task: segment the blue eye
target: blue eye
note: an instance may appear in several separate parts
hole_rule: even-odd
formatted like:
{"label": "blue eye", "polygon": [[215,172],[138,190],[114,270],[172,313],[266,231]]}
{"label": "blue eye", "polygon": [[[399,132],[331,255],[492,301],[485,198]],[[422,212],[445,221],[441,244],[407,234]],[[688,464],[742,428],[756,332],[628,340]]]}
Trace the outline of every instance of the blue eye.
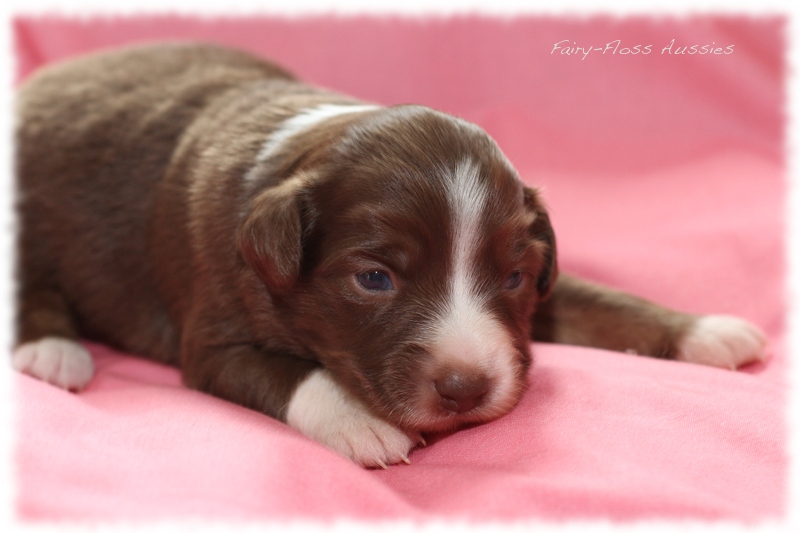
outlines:
{"label": "blue eye", "polygon": [[394,289],[390,276],[385,272],[376,270],[377,271],[371,271],[363,272],[357,275],[357,278],[360,284],[365,288],[371,291],[386,291]]}
{"label": "blue eye", "polygon": [[503,289],[508,290],[512,290],[518,287],[521,283],[523,279],[523,274],[519,271],[514,271],[507,277],[503,285]]}

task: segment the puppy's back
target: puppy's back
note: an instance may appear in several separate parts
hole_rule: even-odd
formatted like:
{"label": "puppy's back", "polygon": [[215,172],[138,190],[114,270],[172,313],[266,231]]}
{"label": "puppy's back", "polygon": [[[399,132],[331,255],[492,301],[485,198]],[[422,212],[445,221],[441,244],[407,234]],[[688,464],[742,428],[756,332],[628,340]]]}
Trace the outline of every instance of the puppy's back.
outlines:
{"label": "puppy's back", "polygon": [[[60,308],[77,319],[80,334],[165,360],[173,358],[175,335],[167,313],[168,305],[156,291],[158,276],[148,255],[157,193],[183,131],[217,99],[231,90],[272,79],[293,79],[289,73],[241,52],[207,45],[174,44],[131,48],[108,53],[102,53],[46,68],[32,76],[20,89],[17,101],[17,164],[20,240],[18,265],[20,313],[37,308]],[[19,321],[31,330],[18,330],[18,342],[38,337],[31,320]],[[65,320],[56,313],[43,321]],[[178,241],[182,228],[170,228]],[[48,301],[54,298],[65,300],[55,305]]]}

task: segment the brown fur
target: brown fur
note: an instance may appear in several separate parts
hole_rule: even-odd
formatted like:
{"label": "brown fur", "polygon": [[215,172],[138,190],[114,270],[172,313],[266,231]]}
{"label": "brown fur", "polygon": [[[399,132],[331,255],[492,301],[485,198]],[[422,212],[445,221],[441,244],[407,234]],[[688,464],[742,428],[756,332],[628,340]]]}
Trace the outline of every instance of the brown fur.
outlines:
{"label": "brown fur", "polygon": [[[19,93],[18,153],[20,236],[18,343],[50,335],[73,339],[85,337],[181,367],[186,384],[282,419],[295,386],[313,369],[324,364],[341,382],[379,412],[399,423],[411,415],[415,381],[426,372],[426,347],[414,338],[444,298],[442,283],[452,268],[446,251],[453,237],[439,175],[467,153],[477,157],[493,195],[480,240],[480,288],[514,341],[521,385],[530,361],[531,316],[538,301],[553,293],[532,318],[534,339],[583,344],[667,357],[692,319],[628,296],[557,275],[554,234],[537,192],[522,186],[484,135],[419,106],[404,106],[338,117],[318,129],[288,140],[270,160],[254,163],[265,138],[288,117],[318,103],[354,103],[353,99],[302,84],[278,67],[239,52],[207,46],[171,45],[137,48],[93,56],[43,70],[26,83]],[[406,289],[398,300],[358,299],[352,272],[388,263]],[[524,271],[527,280],[514,292],[497,288],[514,268]]]}
{"label": "brown fur", "polygon": [[605,287],[568,275],[562,275],[556,284],[554,292],[548,300],[541,303],[533,317],[533,339],[541,341],[602,348],[617,351],[623,351],[669,359],[675,359],[678,344],[691,326],[696,317],[673,311],[632,295]]}

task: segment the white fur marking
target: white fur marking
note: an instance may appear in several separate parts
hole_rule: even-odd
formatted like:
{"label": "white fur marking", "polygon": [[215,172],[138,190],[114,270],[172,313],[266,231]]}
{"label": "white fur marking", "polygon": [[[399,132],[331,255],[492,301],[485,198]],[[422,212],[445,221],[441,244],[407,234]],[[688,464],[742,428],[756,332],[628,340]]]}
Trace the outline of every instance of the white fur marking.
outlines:
{"label": "white fur marking", "polygon": [[740,366],[756,361],[761,361],[765,359],[766,336],[759,328],[752,324],[736,317],[721,315],[710,315],[701,317],[697,320],[693,327],[679,345],[676,359],[682,361],[713,366],[734,370]]}
{"label": "white fur marking", "polygon": [[470,268],[473,262],[478,238],[480,231],[480,222],[486,202],[487,192],[479,179],[479,169],[472,162],[462,162],[456,167],[455,174],[448,183],[448,192],[451,209],[453,214],[454,234],[454,264],[453,293],[456,298],[466,296],[471,292],[472,279]]}
{"label": "white fur marking", "polygon": [[256,158],[256,162],[262,162],[273,156],[284,142],[301,132],[308,130],[331,118],[345,114],[364,112],[373,110],[379,107],[374,105],[352,105],[330,104],[321,104],[321,105],[303,110],[283,122],[276,130],[272,132],[264,143]]}
{"label": "white fur marking", "polygon": [[15,349],[12,356],[12,364],[14,369],[68,390],[81,390],[93,379],[94,367],[91,356],[85,348],[76,342],[62,338],[48,337],[38,341],[26,343]]}
{"label": "white fur marking", "polygon": [[437,364],[447,367],[459,367],[481,371],[494,380],[494,390],[490,391],[487,407],[504,410],[516,395],[514,356],[515,351],[504,327],[487,309],[485,303],[475,292],[476,279],[473,270],[476,266],[476,257],[481,231],[481,221],[488,198],[488,192],[479,175],[480,169],[472,161],[462,161],[456,168],[454,174],[448,184],[448,199],[453,219],[453,267],[446,307],[435,327],[436,331],[432,350]]}
{"label": "white fur marking", "polygon": [[364,404],[338,384],[327,369],[319,369],[311,373],[297,388],[288,406],[286,418],[288,425],[359,464],[368,467],[380,467],[401,462],[408,462],[407,455],[420,439],[416,434],[414,441],[404,432],[388,422],[373,415]]}

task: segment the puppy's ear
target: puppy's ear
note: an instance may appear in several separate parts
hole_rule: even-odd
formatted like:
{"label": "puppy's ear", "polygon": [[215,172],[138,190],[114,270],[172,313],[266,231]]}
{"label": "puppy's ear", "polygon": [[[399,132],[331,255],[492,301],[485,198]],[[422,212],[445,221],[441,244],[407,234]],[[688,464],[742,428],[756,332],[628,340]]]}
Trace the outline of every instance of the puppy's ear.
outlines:
{"label": "puppy's ear", "polygon": [[535,214],[535,218],[529,229],[530,235],[536,240],[544,244],[544,263],[541,271],[536,281],[537,290],[541,300],[546,299],[550,294],[557,278],[558,272],[555,235],[547,212],[535,189],[523,186],[525,207]]}
{"label": "puppy's ear", "polygon": [[295,176],[276,186],[263,191],[253,200],[250,211],[241,225],[237,235],[238,248],[243,259],[264,281],[271,290],[278,292],[285,292],[295,283],[299,275],[302,256],[303,223],[302,216],[302,195],[304,181],[301,176]]}

